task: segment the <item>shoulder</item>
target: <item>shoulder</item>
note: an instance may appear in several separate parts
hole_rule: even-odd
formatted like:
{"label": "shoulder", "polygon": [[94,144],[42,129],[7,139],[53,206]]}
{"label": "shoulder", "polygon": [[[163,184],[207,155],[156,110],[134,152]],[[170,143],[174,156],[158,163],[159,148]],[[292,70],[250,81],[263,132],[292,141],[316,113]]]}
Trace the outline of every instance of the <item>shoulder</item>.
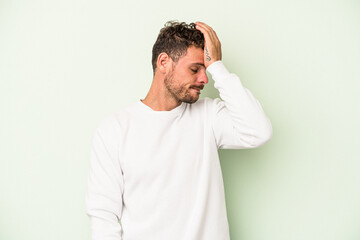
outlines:
{"label": "shoulder", "polygon": [[124,106],[124,107],[109,114],[100,120],[96,128],[96,131],[103,134],[107,135],[119,133],[122,129],[126,127],[127,124],[130,120],[135,103],[134,102]]}
{"label": "shoulder", "polygon": [[208,97],[204,97],[204,98],[198,100],[196,103],[192,104],[193,105],[195,106],[193,107],[202,108],[212,108],[217,105],[221,102],[223,101],[219,98],[217,98],[213,99]]}
{"label": "shoulder", "polygon": [[209,105],[211,105],[214,100],[214,99],[207,97],[205,97],[198,100],[198,101],[190,105],[196,108],[202,108],[206,107],[205,108]]}
{"label": "shoulder", "polygon": [[99,135],[103,138],[107,138],[112,136],[115,133],[119,131],[120,127],[116,118],[116,117],[115,113],[114,113],[107,115],[107,116],[100,120],[95,129],[94,135]]}
{"label": "shoulder", "polygon": [[205,97],[198,100],[198,101],[192,104],[190,104],[190,109],[193,111],[199,111],[204,113],[208,115],[209,114],[213,114],[216,110],[217,108],[222,102],[220,98],[216,98],[214,99],[207,97]]}

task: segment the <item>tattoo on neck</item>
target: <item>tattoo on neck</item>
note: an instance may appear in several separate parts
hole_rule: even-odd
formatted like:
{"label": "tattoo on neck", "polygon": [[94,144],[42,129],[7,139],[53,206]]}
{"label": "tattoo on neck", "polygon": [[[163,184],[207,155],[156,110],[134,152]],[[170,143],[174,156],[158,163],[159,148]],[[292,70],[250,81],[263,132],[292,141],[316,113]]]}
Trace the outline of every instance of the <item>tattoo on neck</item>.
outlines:
{"label": "tattoo on neck", "polygon": [[211,59],[211,57],[210,56],[207,48],[205,48],[206,56],[206,61],[208,61],[208,63]]}

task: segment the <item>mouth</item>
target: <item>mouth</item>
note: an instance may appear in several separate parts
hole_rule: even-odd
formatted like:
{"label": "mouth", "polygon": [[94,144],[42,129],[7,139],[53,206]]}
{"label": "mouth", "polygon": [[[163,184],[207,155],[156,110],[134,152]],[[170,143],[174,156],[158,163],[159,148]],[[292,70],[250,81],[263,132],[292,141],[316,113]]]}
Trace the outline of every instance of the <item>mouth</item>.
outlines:
{"label": "mouth", "polygon": [[200,93],[200,89],[196,88],[190,88],[193,90],[197,92],[198,93]]}
{"label": "mouth", "polygon": [[198,93],[201,93],[199,92],[203,89],[202,88],[198,87],[190,87],[190,88]]}

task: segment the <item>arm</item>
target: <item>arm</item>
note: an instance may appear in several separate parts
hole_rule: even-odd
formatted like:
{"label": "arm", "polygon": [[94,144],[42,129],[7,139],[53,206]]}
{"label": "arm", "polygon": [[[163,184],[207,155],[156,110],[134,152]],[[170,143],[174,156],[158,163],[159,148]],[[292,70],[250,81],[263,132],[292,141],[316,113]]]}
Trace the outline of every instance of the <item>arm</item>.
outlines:
{"label": "arm", "polygon": [[122,209],[123,177],[117,154],[118,150],[117,149],[119,142],[118,138],[115,136],[119,134],[118,126],[114,118],[106,118],[100,125],[93,136],[90,158],[90,165],[88,177],[86,199],[86,212],[90,219],[92,240],[121,240],[121,228],[119,221],[121,217]]}
{"label": "arm", "polygon": [[268,141],[272,136],[272,126],[270,121],[264,112],[259,102],[248,89],[243,86],[239,78],[234,74],[229,73],[221,61],[218,61],[209,66],[207,70],[212,76],[214,80],[214,86],[219,90],[219,94],[223,102],[218,97],[212,102],[213,122],[213,129],[218,148],[227,149],[242,149],[259,147]]}
{"label": "arm", "polygon": [[243,86],[239,78],[234,74],[229,73],[221,61],[221,44],[214,30],[205,23],[197,22],[195,27],[204,34],[205,42],[204,60],[205,66],[215,82],[214,86],[219,90],[219,94],[222,100],[218,98],[212,101],[212,124],[214,133],[218,148],[229,149],[238,149],[259,147],[269,140],[272,136],[272,126],[270,121],[264,112],[258,100],[254,97],[250,91]]}

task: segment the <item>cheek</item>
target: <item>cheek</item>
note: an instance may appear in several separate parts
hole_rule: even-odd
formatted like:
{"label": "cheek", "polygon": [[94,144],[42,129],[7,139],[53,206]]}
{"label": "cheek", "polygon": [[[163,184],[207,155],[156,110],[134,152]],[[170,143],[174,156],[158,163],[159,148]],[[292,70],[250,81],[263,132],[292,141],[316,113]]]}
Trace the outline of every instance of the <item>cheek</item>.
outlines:
{"label": "cheek", "polygon": [[193,83],[195,78],[193,76],[186,74],[180,74],[175,78],[176,84],[176,85],[186,87],[192,84]]}
{"label": "cheek", "polygon": [[192,74],[185,71],[177,72],[175,72],[173,76],[173,85],[179,88],[181,88],[185,90],[189,89],[195,83],[197,78],[195,74]]}

